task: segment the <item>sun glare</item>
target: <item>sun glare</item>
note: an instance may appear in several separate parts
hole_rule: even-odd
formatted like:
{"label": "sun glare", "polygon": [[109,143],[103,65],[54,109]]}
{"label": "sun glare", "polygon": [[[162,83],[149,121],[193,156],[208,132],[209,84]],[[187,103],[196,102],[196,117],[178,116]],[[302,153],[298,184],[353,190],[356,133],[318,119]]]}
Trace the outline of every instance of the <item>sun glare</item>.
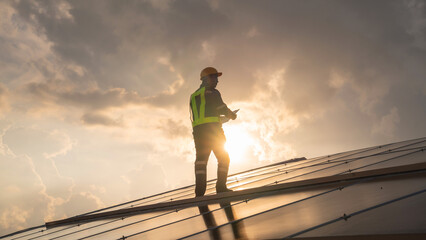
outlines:
{"label": "sun glare", "polygon": [[225,148],[228,152],[230,156],[232,162],[241,162],[244,158],[244,156],[247,152],[250,147],[254,142],[252,137],[239,125],[227,125],[223,127],[224,129],[227,140],[225,146]]}

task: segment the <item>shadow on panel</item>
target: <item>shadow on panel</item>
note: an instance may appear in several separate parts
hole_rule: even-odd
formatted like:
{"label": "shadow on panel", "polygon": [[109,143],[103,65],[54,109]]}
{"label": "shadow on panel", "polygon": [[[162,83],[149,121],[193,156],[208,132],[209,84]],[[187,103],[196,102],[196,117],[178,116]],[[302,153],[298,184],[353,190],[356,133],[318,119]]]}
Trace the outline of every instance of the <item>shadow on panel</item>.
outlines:
{"label": "shadow on panel", "polygon": [[[220,204],[221,209],[225,212],[228,222],[234,222],[231,223],[232,233],[235,239],[242,240],[247,238],[245,231],[243,222],[234,220],[238,220],[230,203],[226,202]],[[209,234],[212,239],[217,240],[226,239],[220,232],[220,228],[217,227],[217,224],[213,214],[209,209],[208,205],[198,207],[206,226],[209,230]]]}

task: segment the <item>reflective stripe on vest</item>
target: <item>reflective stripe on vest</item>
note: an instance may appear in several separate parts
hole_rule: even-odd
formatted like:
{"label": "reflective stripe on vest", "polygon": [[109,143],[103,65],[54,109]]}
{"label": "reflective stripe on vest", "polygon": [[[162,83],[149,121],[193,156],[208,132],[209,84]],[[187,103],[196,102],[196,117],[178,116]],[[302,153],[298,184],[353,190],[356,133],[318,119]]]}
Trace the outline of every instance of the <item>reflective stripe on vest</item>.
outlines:
{"label": "reflective stripe on vest", "polygon": [[[219,117],[205,117],[205,103],[206,105],[205,96],[205,87],[202,87],[202,88],[198,90],[194,93],[191,96],[191,102],[193,114],[193,120],[192,125],[193,127],[206,123],[219,122]],[[198,113],[198,111],[196,101],[196,97],[199,96],[201,101],[200,104],[200,113]]]}

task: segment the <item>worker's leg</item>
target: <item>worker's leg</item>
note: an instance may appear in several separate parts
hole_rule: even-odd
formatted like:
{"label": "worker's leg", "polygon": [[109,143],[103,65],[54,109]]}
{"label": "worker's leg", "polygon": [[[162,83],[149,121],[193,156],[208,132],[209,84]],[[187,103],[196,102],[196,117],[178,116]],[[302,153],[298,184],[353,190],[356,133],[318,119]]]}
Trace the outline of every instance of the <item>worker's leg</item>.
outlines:
{"label": "worker's leg", "polygon": [[226,186],[227,179],[229,167],[230,159],[228,153],[224,150],[226,149],[216,149],[216,151],[214,151],[215,155],[218,160],[217,178],[216,187],[217,192],[225,192],[230,191]]}
{"label": "worker's leg", "polygon": [[202,156],[201,158],[199,154],[197,154],[198,157],[196,158],[195,165],[195,178],[196,182],[195,191],[196,196],[202,196],[205,194],[206,188],[206,173],[207,169],[206,168],[208,157],[210,155],[205,155],[206,157]]}
{"label": "worker's leg", "polygon": [[224,145],[226,141],[225,135],[224,134],[222,129],[218,134],[217,138],[213,147],[213,151],[218,161],[217,178],[216,189],[218,193],[221,192],[226,192],[231,191],[226,186],[227,179],[230,161],[229,153],[225,150]]}
{"label": "worker's leg", "polygon": [[196,182],[195,191],[196,196],[202,196],[205,194],[206,188],[206,184],[207,164],[209,156],[211,152],[211,149],[208,143],[204,137],[200,134],[194,133],[194,139],[196,151],[195,170],[195,178]]}

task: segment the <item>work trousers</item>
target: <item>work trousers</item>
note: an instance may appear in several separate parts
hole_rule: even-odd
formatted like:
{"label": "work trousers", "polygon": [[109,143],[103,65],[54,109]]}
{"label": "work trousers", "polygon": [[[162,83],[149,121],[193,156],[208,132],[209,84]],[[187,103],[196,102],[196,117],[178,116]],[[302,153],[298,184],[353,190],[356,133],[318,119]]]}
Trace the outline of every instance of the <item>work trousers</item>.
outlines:
{"label": "work trousers", "polygon": [[216,189],[222,189],[226,188],[227,178],[230,160],[229,155],[224,147],[226,140],[222,127],[218,124],[202,124],[206,126],[194,129],[193,133],[196,152],[195,169],[196,185],[195,190],[196,196],[202,196],[205,194],[206,188],[207,163],[209,158],[210,153],[213,151],[218,161]]}

